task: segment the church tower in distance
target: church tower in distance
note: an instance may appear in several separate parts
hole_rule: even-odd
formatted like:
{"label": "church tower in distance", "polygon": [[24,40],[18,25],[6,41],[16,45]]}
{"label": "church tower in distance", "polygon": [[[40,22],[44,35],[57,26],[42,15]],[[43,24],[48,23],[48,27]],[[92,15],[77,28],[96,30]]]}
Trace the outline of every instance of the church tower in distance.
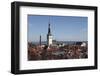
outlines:
{"label": "church tower in distance", "polygon": [[52,45],[53,35],[52,37],[51,31],[50,24],[49,22],[48,29],[47,40],[47,44],[48,46]]}

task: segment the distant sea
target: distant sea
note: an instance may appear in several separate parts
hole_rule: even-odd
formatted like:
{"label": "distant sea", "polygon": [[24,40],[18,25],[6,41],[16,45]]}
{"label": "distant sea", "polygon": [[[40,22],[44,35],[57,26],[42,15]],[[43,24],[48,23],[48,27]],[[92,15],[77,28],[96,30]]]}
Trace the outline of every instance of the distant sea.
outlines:
{"label": "distant sea", "polygon": [[[64,43],[66,45],[76,44],[78,42],[83,42],[87,43],[89,41],[57,41],[57,43]],[[43,45],[47,44],[47,41],[42,41],[41,44],[45,44]],[[38,45],[40,43],[38,42],[31,42],[34,44]]]}

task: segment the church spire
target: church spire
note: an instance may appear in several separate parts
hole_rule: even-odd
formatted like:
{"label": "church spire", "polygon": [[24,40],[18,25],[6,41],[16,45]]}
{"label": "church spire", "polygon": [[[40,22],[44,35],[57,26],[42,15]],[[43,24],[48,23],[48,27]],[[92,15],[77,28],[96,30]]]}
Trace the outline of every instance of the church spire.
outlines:
{"label": "church spire", "polygon": [[50,24],[50,19],[49,17],[49,21],[48,30],[48,35],[51,35],[51,31]]}
{"label": "church spire", "polygon": [[47,44],[48,46],[52,45],[52,37],[50,25],[50,19],[49,17],[48,29],[47,40]]}
{"label": "church spire", "polygon": [[50,23],[49,22],[48,29],[48,34],[51,35]]}
{"label": "church spire", "polygon": [[41,45],[41,34],[40,36],[40,47]]}

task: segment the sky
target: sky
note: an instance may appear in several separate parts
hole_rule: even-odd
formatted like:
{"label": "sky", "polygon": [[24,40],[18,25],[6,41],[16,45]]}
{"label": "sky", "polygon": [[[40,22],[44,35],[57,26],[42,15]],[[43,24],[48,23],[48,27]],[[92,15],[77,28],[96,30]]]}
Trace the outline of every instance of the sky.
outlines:
{"label": "sky", "polygon": [[31,42],[35,42],[39,41],[39,38],[41,34],[42,40],[42,41],[46,41],[47,39],[48,28],[48,24],[50,23],[51,29],[51,33],[53,36],[53,40],[62,41],[87,41],[88,37],[87,39],[88,35],[87,37],[88,29],[88,17],[71,16],[49,16],[45,15],[47,16],[43,15],[28,15],[28,41]]}

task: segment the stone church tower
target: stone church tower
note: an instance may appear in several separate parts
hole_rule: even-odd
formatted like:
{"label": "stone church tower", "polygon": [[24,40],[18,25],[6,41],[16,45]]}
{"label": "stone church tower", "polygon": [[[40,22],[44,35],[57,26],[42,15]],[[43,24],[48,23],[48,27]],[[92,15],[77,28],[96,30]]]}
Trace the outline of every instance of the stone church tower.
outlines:
{"label": "stone church tower", "polygon": [[47,40],[47,44],[48,46],[52,45],[53,35],[52,37],[51,31],[50,24],[49,22],[48,29]]}

